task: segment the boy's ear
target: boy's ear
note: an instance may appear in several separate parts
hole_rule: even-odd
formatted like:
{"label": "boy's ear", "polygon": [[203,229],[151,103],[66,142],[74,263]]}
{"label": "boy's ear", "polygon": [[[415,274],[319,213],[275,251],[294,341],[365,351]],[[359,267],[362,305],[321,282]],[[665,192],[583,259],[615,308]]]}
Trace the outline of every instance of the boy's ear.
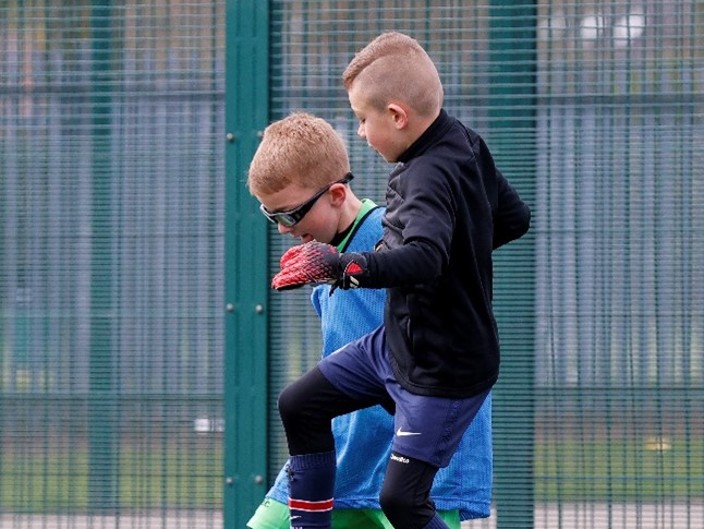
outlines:
{"label": "boy's ear", "polygon": [[332,199],[332,203],[337,206],[340,206],[345,201],[347,192],[348,190],[347,186],[343,185],[334,185],[330,188],[330,192]]}
{"label": "boy's ear", "polygon": [[388,104],[387,109],[390,114],[393,121],[395,125],[398,130],[405,128],[408,123],[408,113],[405,108],[401,105],[397,103],[392,102]]}

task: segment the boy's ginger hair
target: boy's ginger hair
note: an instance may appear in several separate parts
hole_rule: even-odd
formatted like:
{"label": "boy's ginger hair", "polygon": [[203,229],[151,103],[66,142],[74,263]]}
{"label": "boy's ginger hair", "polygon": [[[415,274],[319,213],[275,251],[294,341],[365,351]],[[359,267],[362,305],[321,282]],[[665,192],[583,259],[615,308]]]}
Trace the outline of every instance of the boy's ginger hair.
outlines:
{"label": "boy's ginger hair", "polygon": [[247,183],[251,194],[269,194],[277,192],[294,182],[303,187],[314,189],[319,189],[330,183],[340,179],[350,171],[349,157],[343,139],[327,121],[305,112],[294,112],[288,116],[269,125],[264,131],[261,142],[250,164]]}
{"label": "boy's ginger hair", "polygon": [[342,78],[344,87],[348,92],[355,82],[363,83],[365,97],[377,110],[383,110],[389,102],[401,102],[410,107],[423,117],[435,117],[442,106],[444,94],[443,87],[435,64],[421,45],[410,36],[397,32],[387,32],[378,36],[356,54],[343,73]]}

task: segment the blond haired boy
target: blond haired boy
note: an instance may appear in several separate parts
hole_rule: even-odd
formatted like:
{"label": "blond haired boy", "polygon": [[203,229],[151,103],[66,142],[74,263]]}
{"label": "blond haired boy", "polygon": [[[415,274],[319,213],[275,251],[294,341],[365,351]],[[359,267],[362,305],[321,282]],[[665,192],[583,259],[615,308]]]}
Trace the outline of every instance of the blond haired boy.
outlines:
{"label": "blond haired boy", "polygon": [[[261,212],[277,225],[279,233],[297,238],[303,243],[315,240],[333,245],[341,252],[371,250],[382,235],[381,218],[384,210],[368,199],[359,200],[350,187],[351,174],[347,151],[342,139],[328,122],[305,112],[295,112],[267,127],[249,168],[248,189],[261,203]],[[393,418],[381,406],[375,406],[334,419],[332,428],[337,452],[336,503],[331,525],[337,529],[352,529],[361,527],[391,529],[391,525],[381,510],[378,501],[393,436]],[[439,474],[432,492],[441,516],[449,527],[459,529],[461,519],[489,516],[491,494],[491,467],[490,402],[480,412],[481,417],[468,432],[451,464]],[[382,323],[385,291],[381,289],[349,290],[330,296],[330,285],[320,285],[313,290],[311,299],[322,324],[324,357],[343,345],[372,331]],[[288,474],[285,466],[247,525],[253,529],[287,529],[290,525],[288,502]]]}

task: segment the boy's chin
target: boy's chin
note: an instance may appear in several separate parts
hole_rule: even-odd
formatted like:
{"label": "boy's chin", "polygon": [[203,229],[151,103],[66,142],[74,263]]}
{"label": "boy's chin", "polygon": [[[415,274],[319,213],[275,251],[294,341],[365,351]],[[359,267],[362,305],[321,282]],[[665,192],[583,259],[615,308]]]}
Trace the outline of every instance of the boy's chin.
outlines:
{"label": "boy's chin", "polygon": [[396,156],[385,155],[378,151],[376,152],[383,158],[385,162],[390,163],[395,163],[398,161],[398,157]]}

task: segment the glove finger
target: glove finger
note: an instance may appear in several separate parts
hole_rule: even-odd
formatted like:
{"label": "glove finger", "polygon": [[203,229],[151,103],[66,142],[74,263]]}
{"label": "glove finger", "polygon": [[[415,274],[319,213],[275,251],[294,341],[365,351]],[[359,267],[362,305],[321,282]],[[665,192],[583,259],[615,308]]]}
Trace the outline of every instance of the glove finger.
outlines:
{"label": "glove finger", "polygon": [[330,280],[329,274],[324,267],[314,266],[309,262],[304,259],[301,259],[289,264],[278,273],[275,277],[276,285],[285,285],[292,284],[301,285],[322,282],[326,282]]}
{"label": "glove finger", "polygon": [[273,277],[272,282],[272,288],[279,290],[286,290],[301,287],[311,282],[309,277],[299,272],[301,271],[292,271],[289,269],[280,272]]}
{"label": "glove finger", "polygon": [[291,261],[297,259],[302,249],[302,245],[298,245],[290,248],[286,251],[282,255],[280,259],[280,266],[283,270]]}
{"label": "glove finger", "polygon": [[290,261],[283,265],[280,271],[276,274],[272,280],[272,286],[278,290],[282,287],[293,285],[305,285],[309,280],[303,272],[303,267],[298,263],[293,263]]}
{"label": "glove finger", "polygon": [[281,279],[273,278],[271,286],[272,288],[278,291],[282,291],[291,290],[303,287],[306,284],[302,283],[288,283],[286,279]]}
{"label": "glove finger", "polygon": [[299,264],[303,265],[310,262],[314,263],[319,261],[327,255],[331,253],[337,253],[336,249],[330,245],[316,241],[310,241],[310,242],[291,247],[283,254],[280,260],[280,264],[281,268],[292,266],[295,264]]}

